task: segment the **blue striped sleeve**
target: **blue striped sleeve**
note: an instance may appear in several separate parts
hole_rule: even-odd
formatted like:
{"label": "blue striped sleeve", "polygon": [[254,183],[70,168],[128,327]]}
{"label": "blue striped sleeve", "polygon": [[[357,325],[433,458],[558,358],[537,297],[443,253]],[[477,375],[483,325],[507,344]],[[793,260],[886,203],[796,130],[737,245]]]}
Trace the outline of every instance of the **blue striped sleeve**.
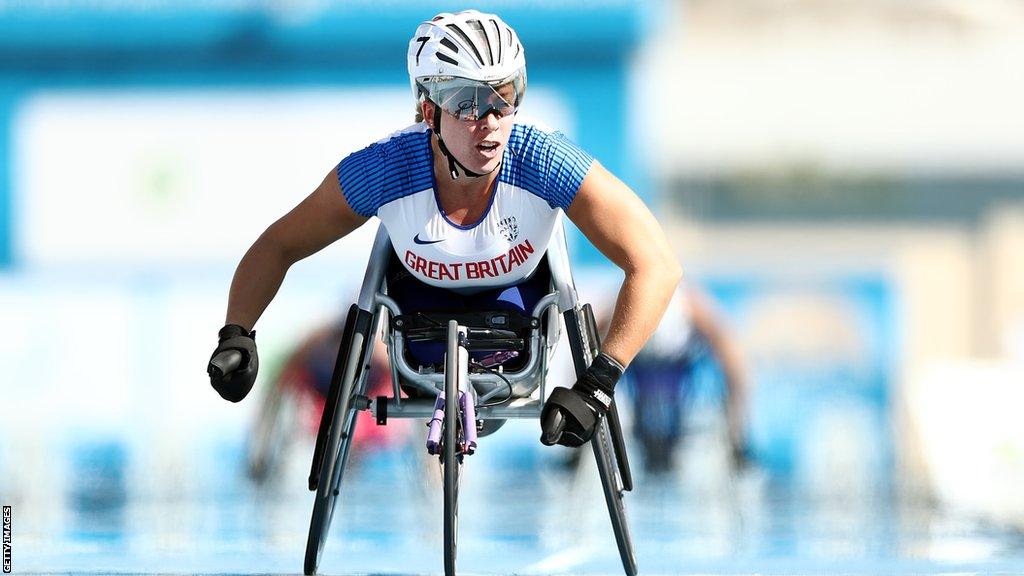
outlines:
{"label": "blue striped sleeve", "polygon": [[565,209],[571,204],[584,178],[595,159],[573,143],[562,132],[547,132],[534,126],[516,125],[510,137],[509,148],[514,152],[513,161],[502,168],[502,177],[505,181],[525,189],[547,201],[550,206]]}
{"label": "blue striped sleeve", "polygon": [[346,201],[356,213],[366,217],[375,216],[379,207],[397,199],[431,187],[433,180],[428,135],[425,131],[401,134],[387,140],[373,144],[346,157],[337,165],[337,177]]}

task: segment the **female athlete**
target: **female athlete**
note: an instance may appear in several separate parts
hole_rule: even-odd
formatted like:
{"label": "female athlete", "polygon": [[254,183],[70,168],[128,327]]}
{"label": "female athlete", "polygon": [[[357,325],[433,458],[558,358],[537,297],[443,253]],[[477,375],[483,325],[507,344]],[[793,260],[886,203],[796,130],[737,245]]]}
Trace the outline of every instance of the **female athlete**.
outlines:
{"label": "female athlete", "polygon": [[[225,375],[208,367],[213,387],[227,400],[240,402],[253,386],[258,366],[253,326],[274,297],[291,265],[349,234],[375,215],[385,227],[394,248],[394,275],[388,278],[388,292],[406,311],[459,308],[514,308],[528,313],[547,289],[546,280],[536,273],[562,211],[603,254],[626,273],[601,352],[571,389],[546,402],[544,423],[557,411],[565,425],[542,431],[542,443],[579,446],[591,438],[594,425],[584,426],[571,414],[582,409],[601,417],[608,411],[618,378],[656,327],[682,274],[660,226],[640,199],[601,164],[562,135],[542,127],[515,121],[527,88],[525,51],[513,29],[496,15],[471,11],[441,14],[419,25],[408,47],[408,69],[417,112],[416,123],[342,159],[311,194],[271,226],[254,243],[238,264],[230,289],[226,319],[215,355],[226,350],[241,350],[244,359],[241,368]],[[411,350],[421,364],[436,361],[437,350]]]}

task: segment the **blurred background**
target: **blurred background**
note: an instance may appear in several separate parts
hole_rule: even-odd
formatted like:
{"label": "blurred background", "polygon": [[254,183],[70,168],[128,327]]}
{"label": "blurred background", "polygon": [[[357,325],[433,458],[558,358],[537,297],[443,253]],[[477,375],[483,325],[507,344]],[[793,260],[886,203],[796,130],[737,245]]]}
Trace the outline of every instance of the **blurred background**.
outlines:
{"label": "blurred background", "polygon": [[[714,358],[699,360],[682,385],[693,392],[674,416],[683,429],[667,471],[649,472],[637,448],[638,490],[627,499],[644,573],[1023,572],[1024,550],[1024,250],[1024,2],[1016,0],[479,1],[515,27],[528,51],[529,91],[522,114],[563,130],[646,199],[669,234],[691,284],[701,287],[743,360],[749,467],[729,467],[721,406],[728,387]],[[414,121],[405,61],[406,45],[417,23],[441,11],[468,8],[447,2],[359,1],[0,2],[0,502],[14,507],[13,568],[17,571],[299,572],[312,500],[305,488],[317,402],[274,395],[304,342],[348,308],[361,281],[376,222],[292,268],[280,293],[258,324],[261,380],[246,402],[231,406],[211,391],[204,369],[222,322],[233,268],[258,234],[310,192],[342,157]],[[591,466],[539,445],[537,424],[521,421],[484,440],[468,480],[461,564],[476,571],[617,573],[619,566]],[[324,571],[413,572],[440,570],[440,500],[436,469],[426,464],[419,425],[365,448],[325,553]],[[585,298],[604,307],[620,275],[575,232],[570,234],[578,285]],[[254,438],[271,436],[275,455],[273,480],[253,472]],[[571,516],[589,537],[587,546],[563,522]],[[622,402],[631,423],[641,416],[632,400]],[[624,386],[623,399],[640,398],[642,386]]]}

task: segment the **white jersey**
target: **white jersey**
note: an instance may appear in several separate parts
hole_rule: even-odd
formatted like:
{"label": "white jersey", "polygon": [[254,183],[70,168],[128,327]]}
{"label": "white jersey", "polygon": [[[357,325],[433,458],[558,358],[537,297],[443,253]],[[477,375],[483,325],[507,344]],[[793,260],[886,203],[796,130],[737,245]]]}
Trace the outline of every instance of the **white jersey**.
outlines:
{"label": "white jersey", "polygon": [[572,201],[594,159],[559,134],[528,124],[517,124],[513,127],[488,208],[477,222],[461,226],[452,222],[443,211],[437,198],[433,170],[433,153],[430,143],[431,131],[422,121],[343,159],[336,172],[346,200],[355,212],[364,216],[378,216],[386,228],[396,254],[411,274],[424,283],[461,292],[471,292],[519,283],[532,275],[543,257],[556,226],[560,225],[562,213]]}
{"label": "white jersey", "polygon": [[637,356],[635,361],[644,362],[668,362],[681,360],[694,352],[694,335],[695,331],[690,310],[690,303],[684,289],[681,285],[673,294],[666,310],[657,328]]}

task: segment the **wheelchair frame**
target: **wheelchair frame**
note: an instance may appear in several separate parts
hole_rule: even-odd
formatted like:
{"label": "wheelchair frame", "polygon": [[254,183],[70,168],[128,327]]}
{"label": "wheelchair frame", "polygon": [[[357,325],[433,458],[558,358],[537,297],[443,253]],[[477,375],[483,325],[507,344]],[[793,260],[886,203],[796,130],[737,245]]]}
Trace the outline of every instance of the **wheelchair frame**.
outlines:
{"label": "wheelchair frame", "polygon": [[[545,257],[551,273],[552,291],[540,300],[531,313],[542,321],[530,328],[526,343],[530,355],[521,369],[508,372],[469,372],[466,348],[466,328],[453,320],[448,323],[445,370],[441,372],[412,368],[405,358],[405,335],[399,330],[386,330],[383,338],[388,347],[394,397],[371,399],[365,396],[372,346],[385,319],[402,315],[399,305],[386,294],[385,273],[393,250],[384,226],[379,226],[357,303],[353,304],[348,315],[316,441],[309,480],[309,490],[316,491],[303,572],[315,575],[335,510],[352,441],[358,410],[371,410],[380,426],[390,418],[433,418],[438,405],[444,406],[442,449],[439,454],[444,472],[445,504],[445,575],[454,576],[457,533],[457,499],[459,471],[466,453],[456,453],[456,432],[468,427],[460,423],[459,394],[464,394],[466,404],[476,408],[475,419],[540,418],[544,400],[548,362],[559,337],[559,314],[564,322],[577,376],[582,375],[599,349],[599,339],[591,306],[579,304],[569,265],[563,227],[558,221]],[[590,444],[593,448],[608,510],[626,576],[634,576],[638,571],[623,501],[624,492],[632,490],[632,481],[617,409],[614,402],[607,418],[603,418]],[[426,398],[401,398],[401,387],[403,383],[431,396]],[[510,388],[510,398],[494,405],[479,405]]]}

